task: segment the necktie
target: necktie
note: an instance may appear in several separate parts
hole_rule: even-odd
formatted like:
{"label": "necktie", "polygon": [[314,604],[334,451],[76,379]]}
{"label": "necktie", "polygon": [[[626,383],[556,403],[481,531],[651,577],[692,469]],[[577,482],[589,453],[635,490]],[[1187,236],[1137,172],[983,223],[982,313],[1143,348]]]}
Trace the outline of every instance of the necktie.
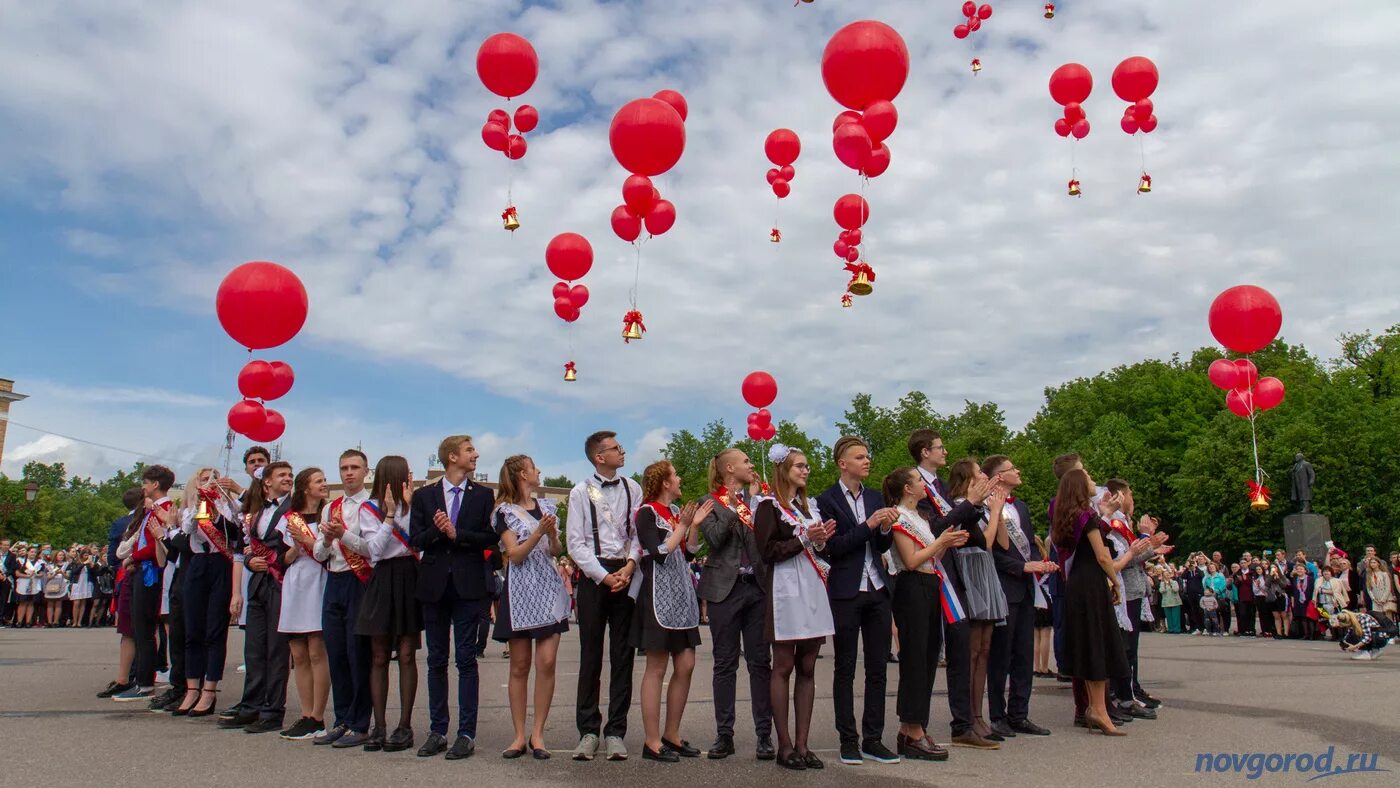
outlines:
{"label": "necktie", "polygon": [[457,486],[451,487],[452,498],[450,505],[449,516],[454,525],[456,524],[460,508],[460,502],[461,488]]}

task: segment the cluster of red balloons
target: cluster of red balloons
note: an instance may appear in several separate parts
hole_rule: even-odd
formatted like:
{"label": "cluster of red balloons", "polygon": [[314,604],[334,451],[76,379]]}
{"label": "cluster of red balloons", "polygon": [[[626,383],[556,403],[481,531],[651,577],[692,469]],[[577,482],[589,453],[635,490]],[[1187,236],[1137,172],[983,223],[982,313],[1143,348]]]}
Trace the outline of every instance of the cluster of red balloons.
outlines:
{"label": "cluster of red balloons", "polygon": [[750,438],[757,441],[771,440],[776,434],[776,428],[772,423],[772,415],[767,407],[775,401],[778,391],[776,382],[772,375],[764,371],[754,371],[745,377],[741,385],[741,393],[747,404],[757,409],[747,417],[747,432]]}
{"label": "cluster of red balloons", "polygon": [[630,243],[637,240],[644,225],[651,236],[665,234],[676,222],[676,207],[662,197],[649,178],[668,171],[678,162],[684,150],[686,136],[684,122],[688,114],[688,106],[683,96],[675,90],[663,90],[651,97],[630,101],[615,113],[609,131],[609,142],[616,160],[631,173],[622,186],[623,204],[614,209],[611,219],[612,228],[621,239]]}
{"label": "cluster of red balloons", "polygon": [[1075,139],[1082,139],[1090,133],[1090,125],[1082,104],[1091,94],[1093,86],[1092,74],[1086,67],[1077,63],[1067,63],[1056,69],[1052,74],[1049,81],[1049,89],[1052,99],[1063,107],[1063,117],[1055,121],[1054,128],[1057,134],[1062,137],[1073,135]]}
{"label": "cluster of red balloons", "polygon": [[1281,403],[1286,395],[1283,383],[1275,377],[1260,377],[1256,365],[1248,359],[1216,359],[1209,368],[1209,378],[1214,385],[1227,392],[1226,405],[1231,412],[1243,418],[1249,418],[1258,410],[1269,410]]}
{"label": "cluster of red balloons", "polygon": [[1129,103],[1120,122],[1121,130],[1130,135],[1139,132],[1150,133],[1156,128],[1158,123],[1150,97],[1158,85],[1159,77],[1157,66],[1149,59],[1140,55],[1124,59],[1115,69],[1112,76],[1112,86],[1118,97]]}
{"label": "cluster of red balloons", "polygon": [[630,243],[637,240],[644,226],[649,234],[653,236],[664,234],[674,225],[677,217],[674,204],[662,198],[659,191],[646,175],[632,174],[625,179],[622,188],[623,204],[616,207],[611,215],[611,224],[616,236]]}
{"label": "cluster of red balloons", "polygon": [[571,323],[578,319],[581,308],[589,301],[589,291],[584,284],[569,284],[587,275],[593,263],[593,252],[590,242],[578,233],[566,232],[555,236],[548,244],[545,253],[546,264],[551,273],[560,279],[553,287],[554,311],[562,320]]}
{"label": "cluster of red balloons", "polygon": [[993,12],[992,6],[988,4],[977,5],[969,0],[962,5],[962,12],[966,19],[966,23],[958,24],[953,30],[953,35],[959,39],[966,39],[971,32],[975,32],[980,29],[982,21],[989,19]]}
{"label": "cluster of red balloons", "polygon": [[[1251,285],[1240,285],[1224,290],[1211,304],[1208,320],[1211,332],[1218,341],[1229,350],[1247,354],[1263,349],[1276,338],[1282,323],[1281,308],[1275,298],[1265,289]],[[1227,392],[1226,403],[1231,412],[1248,419],[1258,410],[1268,410],[1282,402],[1285,394],[1283,383],[1274,377],[1259,378],[1256,366],[1248,359],[1227,360],[1221,359],[1212,363],[1208,373],[1212,383]]]}
{"label": "cluster of red balloons", "polygon": [[764,147],[766,156],[774,166],[767,171],[767,180],[777,198],[782,199],[787,197],[791,190],[790,183],[795,176],[794,163],[800,155],[801,145],[798,135],[790,129],[782,128],[772,131],[766,138]]}
{"label": "cluster of red balloons", "polygon": [[839,161],[868,178],[877,177],[888,169],[891,161],[890,149],[884,142],[895,130],[899,116],[892,102],[901,90],[908,76],[909,54],[904,40],[894,29],[878,21],[864,20],[846,25],[831,38],[823,53],[821,66],[824,83],[834,99],[849,110],[839,113],[833,124],[833,146]]}
{"label": "cluster of red balloons", "polygon": [[[538,57],[532,46],[524,37],[511,33],[499,33],[486,38],[477,52],[477,72],[482,82],[491,92],[509,99],[523,94],[532,86],[538,76]],[[527,144],[523,134],[535,130],[539,121],[539,112],[527,103],[516,109],[513,118],[515,133],[512,132],[512,116],[503,109],[493,109],[488,115],[487,121],[482,130],[482,140],[490,149],[501,152],[511,160],[522,159],[526,152]]]}
{"label": "cluster of red balloons", "polygon": [[539,120],[538,111],[529,104],[518,107],[514,114],[514,126],[516,133],[512,133],[512,117],[503,109],[493,109],[488,115],[487,121],[482,130],[482,138],[487,147],[495,151],[502,152],[508,159],[517,160],[523,158],[527,150],[527,142],[523,135],[535,129]]}
{"label": "cluster of red balloons", "polygon": [[853,263],[860,259],[859,246],[863,239],[862,227],[868,221],[870,210],[868,202],[860,195],[852,193],[839,197],[834,206],[833,213],[837,225],[842,229],[833,247],[833,251],[837,257],[847,262]]}
{"label": "cluster of red balloons", "polygon": [[[216,294],[216,312],[223,329],[237,342],[251,351],[279,346],[292,339],[305,323],[308,311],[308,297],[304,285],[292,271],[278,264],[255,260],[238,266],[222,280]],[[252,360],[238,374],[237,385],[244,398],[228,411],[227,422],[231,429],[257,442],[275,441],[285,431],[285,420],[277,411],[264,407],[263,402],[279,398],[289,392],[295,382],[291,366],[279,361]]]}

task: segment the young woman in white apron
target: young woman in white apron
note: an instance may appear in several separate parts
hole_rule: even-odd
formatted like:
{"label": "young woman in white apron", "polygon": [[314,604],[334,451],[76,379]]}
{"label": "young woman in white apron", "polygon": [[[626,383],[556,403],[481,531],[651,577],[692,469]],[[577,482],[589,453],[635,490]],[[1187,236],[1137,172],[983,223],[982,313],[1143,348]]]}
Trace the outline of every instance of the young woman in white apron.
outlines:
{"label": "young woman in white apron", "polygon": [[[674,763],[682,757],[698,757],[699,752],[679,735],[695,662],[695,648],[700,644],[699,607],[688,562],[698,546],[699,524],[713,509],[712,498],[697,506],[694,501],[677,511],[675,503],[680,497],[681,480],[670,463],[662,460],[647,467],[642,476],[643,504],[635,515],[636,534],[642,547],[641,580],[630,644],[647,652],[641,691],[641,706],[645,735],[642,759]],[[668,661],[673,667],[667,690],[665,729],[661,725],[661,693]]]}
{"label": "young woman in white apron", "polygon": [[319,468],[306,468],[299,472],[294,481],[290,509],[276,525],[286,547],[284,561],[287,565],[283,580],[278,631],[288,636],[296,687],[302,715],[297,722],[280,734],[282,738],[297,740],[315,738],[325,734],[325,711],[330,691],[329,666],[322,629],[322,606],[327,577],[324,565],[314,557],[314,549],[319,531],[320,512],[328,496],[327,479]]}
{"label": "young woman in white apron", "polygon": [[94,595],[94,577],[92,552],[87,545],[79,548],[70,566],[69,573],[70,584],[68,596],[72,604],[71,625],[77,627],[88,626],[88,613],[90,601]]}
{"label": "young woman in white apron", "polygon": [[[493,527],[501,539],[502,556],[505,563],[505,581],[497,610],[494,639],[508,644],[511,666],[508,687],[514,738],[502,754],[507,759],[519,758],[528,750],[537,761],[551,757],[543,738],[555,687],[555,668],[561,635],[568,631],[569,599],[562,577],[555,567],[554,558],[562,552],[554,503],[534,496],[540,485],[540,472],[529,456],[518,455],[507,458],[498,476],[497,507],[493,515]],[[535,670],[534,723],[528,736],[526,731],[528,684],[532,663]]]}
{"label": "young woman in white apron", "polygon": [[[768,574],[766,634],[774,649],[770,691],[774,728],[778,738],[777,764],[791,770],[822,769],[824,764],[807,746],[815,695],[815,665],[823,641],[835,631],[825,584],[829,566],[818,554],[836,528],[834,520],[823,520],[814,500],[808,499],[806,486],[810,468],[805,454],[777,443],[770,450],[768,458],[773,464],[772,495],[756,498],[754,508],[755,543],[762,560],[771,568]],[[789,707],[795,709],[794,729],[789,729]],[[795,685],[789,690],[794,669],[797,674]]]}

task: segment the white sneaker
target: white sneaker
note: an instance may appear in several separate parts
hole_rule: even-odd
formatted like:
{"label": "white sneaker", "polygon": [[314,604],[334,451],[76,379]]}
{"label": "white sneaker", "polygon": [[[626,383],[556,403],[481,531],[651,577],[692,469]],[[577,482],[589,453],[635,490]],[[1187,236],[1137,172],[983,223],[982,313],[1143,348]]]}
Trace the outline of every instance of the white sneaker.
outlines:
{"label": "white sneaker", "polygon": [[1366,651],[1360,651],[1355,653],[1351,657],[1352,660],[1369,661],[1373,659],[1371,653]]}
{"label": "white sneaker", "polygon": [[246,664],[240,664],[235,671],[238,673],[246,673]]}
{"label": "white sneaker", "polygon": [[627,760],[628,756],[628,752],[622,737],[612,736],[606,737],[607,760],[612,761],[620,761]]}
{"label": "white sneaker", "polygon": [[573,753],[573,760],[578,761],[591,761],[595,756],[598,748],[599,740],[598,736],[590,733],[583,736],[579,741]]}

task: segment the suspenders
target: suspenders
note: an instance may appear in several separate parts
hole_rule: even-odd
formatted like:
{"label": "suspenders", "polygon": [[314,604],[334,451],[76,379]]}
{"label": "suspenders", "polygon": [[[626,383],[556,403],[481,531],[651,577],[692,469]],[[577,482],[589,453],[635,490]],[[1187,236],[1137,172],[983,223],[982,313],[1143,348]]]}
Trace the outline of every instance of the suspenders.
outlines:
{"label": "suspenders", "polygon": [[[596,558],[601,559],[598,520],[596,506],[591,497],[589,499],[589,507],[592,525],[593,549]],[[630,492],[630,487],[627,483],[626,478],[619,481],[623,487],[626,498],[626,512],[625,517],[630,517],[632,500]]]}

